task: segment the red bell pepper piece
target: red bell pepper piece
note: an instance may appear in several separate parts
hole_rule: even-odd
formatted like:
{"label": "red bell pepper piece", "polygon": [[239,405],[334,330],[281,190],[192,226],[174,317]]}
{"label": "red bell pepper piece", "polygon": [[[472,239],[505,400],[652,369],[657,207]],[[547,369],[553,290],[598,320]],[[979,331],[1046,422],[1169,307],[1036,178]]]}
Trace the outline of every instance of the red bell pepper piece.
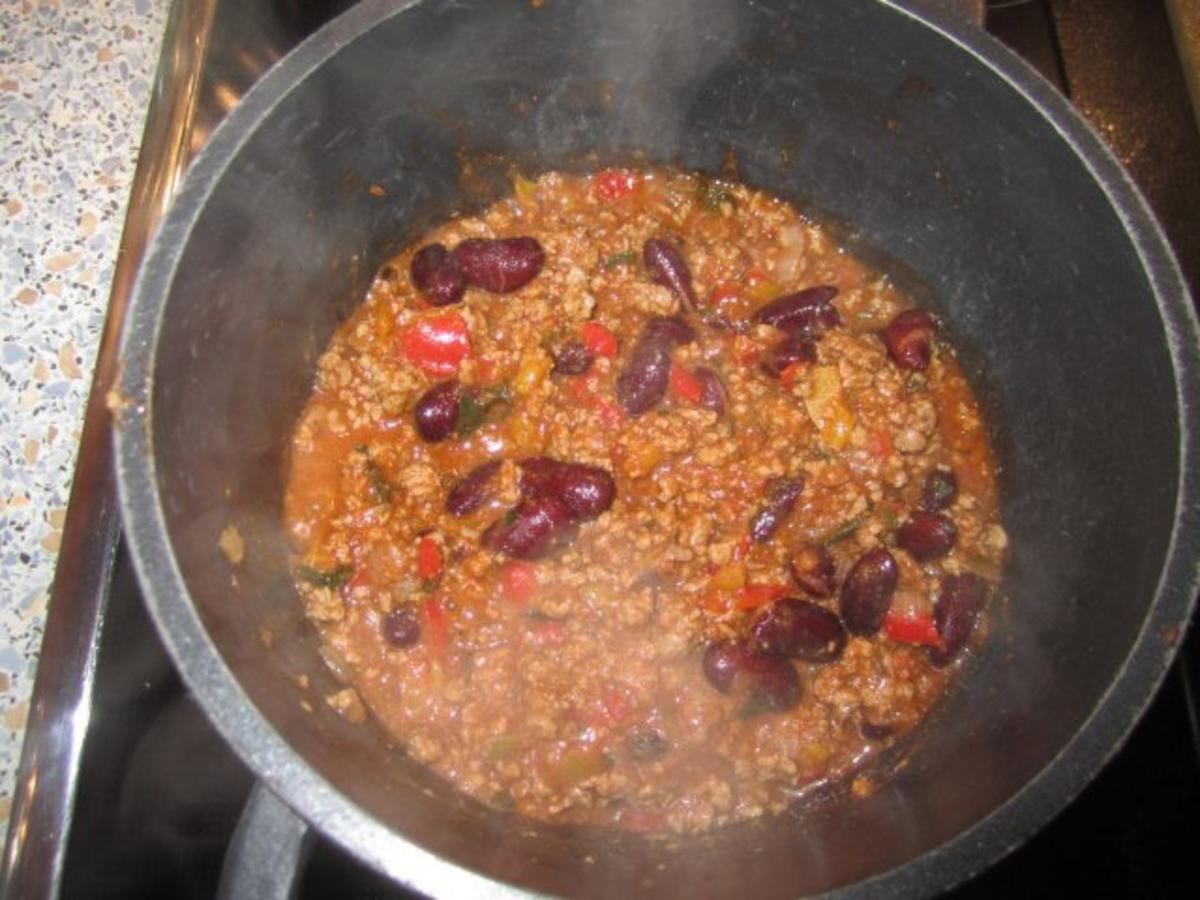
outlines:
{"label": "red bell pepper piece", "polygon": [[398,336],[399,346],[403,355],[430,377],[444,377],[455,374],[463,360],[471,356],[472,351],[469,331],[463,317],[456,312],[422,318],[400,331]]}
{"label": "red bell pepper piece", "polygon": [[620,198],[628,196],[635,191],[640,182],[638,174],[627,169],[614,168],[600,171],[594,177],[594,182],[598,193],[606,201],[611,202]]}
{"label": "red bell pepper piece", "polygon": [[508,601],[519,604],[525,603],[536,591],[538,585],[537,570],[531,563],[519,560],[511,560],[502,567],[500,579],[502,596]]}
{"label": "red bell pepper piece", "polygon": [[597,321],[589,320],[582,327],[582,339],[585,346],[593,354],[610,357],[615,356],[618,351],[618,343],[616,338],[609,329]]}
{"label": "red bell pepper piece", "polygon": [[912,617],[904,617],[890,612],[884,619],[883,628],[888,637],[899,642],[931,646],[940,646],[941,640],[932,617],[928,615]]}
{"label": "red bell pepper piece", "polygon": [[689,370],[672,362],[669,373],[669,390],[673,398],[686,400],[692,403],[699,403],[704,389],[701,384]]}
{"label": "red bell pepper piece", "polygon": [[422,580],[431,581],[437,579],[442,574],[443,564],[441,551],[435,540],[429,536],[424,536],[418,541],[417,556],[417,563],[418,575]]}
{"label": "red bell pepper piece", "polygon": [[752,609],[770,603],[787,595],[789,591],[788,586],[779,584],[748,584],[737,590],[736,603],[737,608],[743,610]]}

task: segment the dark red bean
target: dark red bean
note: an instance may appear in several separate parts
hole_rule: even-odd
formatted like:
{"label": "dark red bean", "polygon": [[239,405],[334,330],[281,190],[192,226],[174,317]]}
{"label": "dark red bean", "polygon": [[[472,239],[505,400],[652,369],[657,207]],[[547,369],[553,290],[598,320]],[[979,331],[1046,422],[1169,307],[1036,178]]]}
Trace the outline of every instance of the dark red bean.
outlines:
{"label": "dark red bean", "polygon": [[937,468],[927,474],[923,489],[921,504],[924,509],[930,512],[939,512],[951,506],[957,496],[957,478],[951,469]]}
{"label": "dark red bean", "polygon": [[571,340],[552,352],[554,363],[552,371],[557,374],[570,375],[578,375],[586,373],[594,363],[594,355],[580,340]]}
{"label": "dark red bean", "polygon": [[629,415],[634,416],[642,414],[661,402],[668,388],[671,357],[667,348],[656,342],[638,342],[617,379],[615,389],[617,400]]}
{"label": "dark red bean", "polygon": [[618,376],[615,388],[617,399],[628,414],[636,416],[648,411],[662,400],[668,387],[671,362],[670,351],[676,346],[692,342],[696,339],[695,329],[681,316],[651,318],[645,325],[624,367]]}
{"label": "dark red bean", "polygon": [[985,584],[980,577],[972,573],[957,574],[942,577],[939,594],[934,604],[934,622],[942,642],[942,647],[930,647],[928,653],[930,661],[935,667],[944,667],[954,660],[966,644],[974,628],[985,601]]}
{"label": "dark red bean", "polygon": [[702,660],[702,669],[708,682],[718,691],[727,694],[737,689],[737,693],[746,695],[742,712],[747,715],[765,711],[783,711],[796,705],[802,696],[802,685],[794,666],[786,659],[757,652],[739,642],[721,640],[708,645]]}
{"label": "dark red bean", "polygon": [[409,609],[395,609],[383,616],[380,623],[382,635],[385,641],[390,647],[399,649],[415,645],[420,638],[421,630],[418,618]]}
{"label": "dark red bean", "polygon": [[448,493],[445,504],[446,511],[455,516],[465,516],[480,507],[488,498],[488,483],[501,467],[501,460],[490,460],[477,466],[455,484]]}
{"label": "dark red bean", "polygon": [[891,605],[899,576],[898,564],[889,552],[880,546],[864,553],[851,569],[843,584],[840,596],[840,615],[848,631],[856,635],[869,635],[878,631]]}
{"label": "dark red bean", "polygon": [[836,584],[836,564],[828,549],[820,545],[805,545],[793,553],[789,561],[789,567],[794,580],[809,595],[820,598],[832,597]]}
{"label": "dark red bean", "polygon": [[926,562],[945,555],[952,549],[956,541],[957,531],[952,521],[944,515],[917,510],[912,513],[909,520],[896,530],[896,541],[899,546],[920,562]]}
{"label": "dark red bean", "polygon": [[766,491],[766,501],[753,518],[750,525],[750,535],[756,543],[764,543],[771,539],[791,513],[804,487],[803,475],[792,478],[775,478],[768,483]]}
{"label": "dark red bean", "polygon": [[434,306],[444,306],[460,301],[466,289],[466,277],[456,263],[452,254],[439,242],[424,247],[414,255],[410,268],[410,275],[415,288]]}
{"label": "dark red bean", "polygon": [[818,285],[773,300],[757,310],[753,317],[753,321],[778,328],[793,336],[814,339],[826,331],[841,324],[841,317],[831,302],[839,290],[833,285]]}
{"label": "dark red bean", "polygon": [[626,737],[626,746],[633,757],[641,761],[652,761],[662,758],[671,750],[671,743],[662,732],[650,725],[639,725],[634,727]]}
{"label": "dark red bean", "polygon": [[936,325],[932,317],[927,311],[920,309],[909,309],[898,314],[884,329],[882,337],[891,358],[902,368],[917,371],[925,370],[931,362],[933,341],[936,331]]}
{"label": "dark red bean", "polygon": [[810,363],[816,359],[815,346],[811,340],[803,337],[789,336],[770,347],[765,354],[761,364],[763,371],[771,377],[778,378],[786,368],[797,362]]}
{"label": "dark red bean", "polygon": [[760,652],[795,658],[814,663],[828,663],[840,658],[846,645],[847,635],[841,622],[834,613],[810,601],[791,598],[784,598],[773,603],[758,616],[751,628],[752,646]]}
{"label": "dark red bean", "polygon": [[691,343],[696,340],[697,335],[694,328],[687,320],[680,316],[656,316],[647,321],[639,338],[639,342],[652,342],[661,343],[670,348]]}
{"label": "dark red bean", "polygon": [[644,243],[643,254],[644,264],[652,280],[657,283],[670,289],[678,298],[683,309],[690,314],[696,312],[698,307],[692,283],[691,273],[682,255],[676,247],[667,241],[660,239],[649,239]]}
{"label": "dark red bean", "polygon": [[700,406],[713,412],[720,416],[725,416],[730,405],[730,401],[727,390],[719,375],[713,370],[707,367],[698,367],[692,371],[694,376],[701,386]]}
{"label": "dark red bean", "polygon": [[459,383],[455,378],[432,385],[418,400],[414,410],[414,419],[417,432],[426,442],[439,442],[451,436],[457,427],[461,392]]}
{"label": "dark red bean", "polygon": [[524,499],[515,507],[491,525],[482,535],[481,542],[485,547],[518,559],[536,559],[544,556],[560,544],[568,540],[573,532],[570,512],[562,501],[548,494]]}
{"label": "dark red bean", "polygon": [[566,505],[573,519],[586,520],[595,518],[611,507],[616,495],[616,486],[612,475],[603,468],[581,464],[564,462],[547,457],[534,457],[519,462],[522,472],[520,487],[523,496],[530,497],[545,495],[554,496]]}
{"label": "dark red bean", "polygon": [[531,236],[497,239],[468,239],[457,245],[453,252],[455,262],[464,274],[469,284],[493,293],[506,293],[518,290],[536,277],[544,265],[545,255],[540,243]]}
{"label": "dark red bean", "polygon": [[795,707],[802,697],[803,686],[795,667],[789,660],[776,656],[750,654],[744,664],[741,677],[747,682],[747,700],[740,711],[741,715],[750,715],[762,712],[781,712]]}
{"label": "dark red bean", "polygon": [[702,668],[705,676],[711,685],[721,693],[728,693],[732,688],[735,676],[742,665],[742,660],[747,654],[746,648],[740,643],[727,639],[710,643],[705,651],[702,661]]}

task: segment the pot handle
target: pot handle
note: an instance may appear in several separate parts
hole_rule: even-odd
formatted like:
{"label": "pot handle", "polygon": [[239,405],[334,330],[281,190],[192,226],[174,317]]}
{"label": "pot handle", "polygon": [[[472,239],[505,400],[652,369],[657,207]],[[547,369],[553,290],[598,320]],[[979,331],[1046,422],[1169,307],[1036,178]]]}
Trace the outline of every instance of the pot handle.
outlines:
{"label": "pot handle", "polygon": [[260,781],[255,786],[243,811],[224,858],[217,896],[221,900],[290,900],[294,894],[312,847],[313,833],[307,823]]}

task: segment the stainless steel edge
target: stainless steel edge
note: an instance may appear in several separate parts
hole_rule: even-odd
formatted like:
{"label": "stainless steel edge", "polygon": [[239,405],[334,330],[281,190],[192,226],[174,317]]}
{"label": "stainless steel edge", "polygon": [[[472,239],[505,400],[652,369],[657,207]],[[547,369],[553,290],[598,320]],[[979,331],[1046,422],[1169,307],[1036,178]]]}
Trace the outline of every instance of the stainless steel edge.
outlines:
{"label": "stainless steel edge", "polygon": [[79,760],[91,713],[91,699],[100,634],[120,529],[113,464],[108,390],[119,370],[118,345],[134,277],[146,247],[191,158],[190,133],[217,0],[176,0],[169,14],[112,283],[108,309],[88,400],[60,553],[50,598],[0,877],[0,896],[19,898],[57,897],[72,815]]}

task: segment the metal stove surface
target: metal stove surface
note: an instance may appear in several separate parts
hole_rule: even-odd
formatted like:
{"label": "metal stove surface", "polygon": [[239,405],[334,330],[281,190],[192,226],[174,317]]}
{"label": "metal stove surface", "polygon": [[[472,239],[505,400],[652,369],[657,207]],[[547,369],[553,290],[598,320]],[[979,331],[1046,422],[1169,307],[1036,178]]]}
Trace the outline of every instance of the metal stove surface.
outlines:
{"label": "metal stove surface", "polygon": [[[101,572],[102,584],[87,583],[98,603],[81,691],[90,713],[68,760],[60,802],[44,819],[63,829],[31,855],[27,839],[9,844],[7,887],[12,896],[209,898],[218,894],[223,862],[254,780],[183,688],[145,611],[131,566],[113,526]],[[1200,651],[1194,633],[1152,707],[1119,755],[1063,814],[1011,856],[953,893],[965,897],[1094,893],[1124,896],[1194,895],[1200,887],[1200,870],[1194,864],[1194,818],[1200,806],[1200,741],[1197,730]],[[1164,9],[1156,2],[1044,0],[990,0],[987,27],[1073,96],[1080,108],[1100,122],[1165,223],[1193,286],[1200,274],[1200,234],[1194,227],[1200,207],[1200,147]],[[164,68],[175,77],[160,83],[159,106],[174,108],[157,140],[145,148],[138,179],[158,182],[142,199],[169,200],[172,183],[221,117],[268,64],[353,0],[261,0],[233,3],[214,0],[178,0],[164,46]],[[374,874],[329,842],[317,839],[295,892],[298,897],[405,897],[414,895]],[[1113,70],[1121,68],[1121,45],[1138,48],[1139,90],[1113,90]],[[195,65],[168,65],[169,53],[188,47]],[[1121,153],[1130,130],[1137,130],[1136,154]],[[142,208],[143,240],[156,217]],[[1108,42],[1107,55],[1085,52],[1098,42]],[[113,304],[124,305],[118,275]],[[151,111],[148,140],[154,137],[155,109]],[[1145,109],[1146,96],[1155,97],[1154,110]],[[135,205],[127,235],[138,223]],[[50,722],[55,709],[40,712]],[[1153,127],[1151,141],[1140,131]]]}

